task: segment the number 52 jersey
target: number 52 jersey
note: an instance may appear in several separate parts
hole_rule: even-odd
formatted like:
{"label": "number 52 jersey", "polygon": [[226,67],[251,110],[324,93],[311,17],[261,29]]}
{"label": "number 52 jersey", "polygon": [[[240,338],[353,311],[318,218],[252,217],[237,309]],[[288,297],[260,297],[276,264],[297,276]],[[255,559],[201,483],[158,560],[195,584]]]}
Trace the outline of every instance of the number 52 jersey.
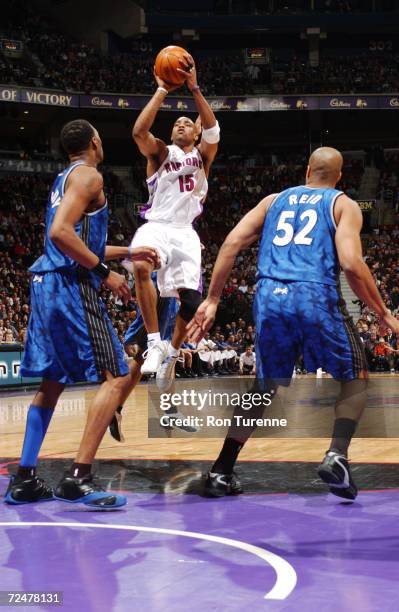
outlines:
{"label": "number 52 jersey", "polygon": [[285,281],[305,281],[332,285],[336,286],[340,268],[335,243],[336,224],[334,218],[334,206],[336,199],[344,192],[331,188],[312,188],[305,186],[298,186],[286,190],[277,195],[267,213],[264,224],[258,258],[258,279],[269,278]]}
{"label": "number 52 jersey", "polygon": [[148,221],[167,222],[177,226],[190,226],[195,218],[199,216],[202,212],[208,188],[208,183],[203,166],[203,162],[200,153],[195,146],[192,151],[186,153],[176,145],[169,145],[167,157],[156,173],[147,179],[149,194],[149,199],[146,205],[141,209],[141,216]]}

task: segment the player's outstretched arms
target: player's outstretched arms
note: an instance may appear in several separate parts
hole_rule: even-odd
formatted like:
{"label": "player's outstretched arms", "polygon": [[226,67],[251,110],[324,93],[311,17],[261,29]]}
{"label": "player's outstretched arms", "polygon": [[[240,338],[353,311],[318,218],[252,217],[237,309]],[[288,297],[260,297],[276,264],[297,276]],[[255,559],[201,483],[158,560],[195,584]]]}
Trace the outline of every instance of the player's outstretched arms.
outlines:
{"label": "player's outstretched arms", "polygon": [[[202,126],[202,136],[200,144],[198,147],[203,160],[206,173],[208,174],[211,165],[216,155],[220,138],[220,128],[215,116],[208,102],[202,94],[197,81],[197,76],[195,63],[193,57],[189,54],[187,54],[185,63],[182,59],[179,60],[182,67],[178,70],[185,78],[186,84],[193,96],[199,116],[199,120],[195,123],[198,134],[200,134]],[[192,67],[187,71],[187,63]]]}
{"label": "player's outstretched arms", "polygon": [[395,319],[385,305],[375,283],[371,273],[363,258],[360,234],[362,225],[362,213],[357,203],[345,195],[341,195],[337,200],[334,213],[337,221],[337,227],[335,241],[339,260],[342,268],[352,289],[359,299],[363,302],[381,318],[382,328],[391,327],[395,333],[399,333],[399,321]]}
{"label": "player's outstretched arms", "polygon": [[276,195],[272,194],[263,199],[259,204],[244,216],[244,217],[230,233],[224,242],[219,252],[215,265],[211,280],[207,298],[199,307],[194,317],[187,326],[187,329],[190,340],[198,342],[212,326],[216,316],[217,309],[223,289],[233,267],[237,255],[242,249],[247,247],[260,237],[266,214]]}
{"label": "player's outstretched arms", "polygon": [[170,89],[165,82],[160,79],[154,72],[154,76],[157,83],[158,87],[151,99],[139,115],[133,127],[132,134],[133,138],[142,154],[148,159],[153,161],[153,168],[149,168],[149,174],[154,173],[167,157],[168,151],[165,143],[161,140],[155,137],[150,131],[159,110],[167,94]]}

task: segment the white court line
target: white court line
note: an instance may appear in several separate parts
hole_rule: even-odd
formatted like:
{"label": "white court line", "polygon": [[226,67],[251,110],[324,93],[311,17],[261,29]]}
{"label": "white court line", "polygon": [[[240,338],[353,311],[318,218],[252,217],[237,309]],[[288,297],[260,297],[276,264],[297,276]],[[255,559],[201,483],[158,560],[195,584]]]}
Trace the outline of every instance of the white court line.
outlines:
{"label": "white court line", "polygon": [[187,537],[197,539],[213,542],[240,549],[244,551],[255,555],[260,558],[273,567],[277,576],[276,581],[272,589],[264,595],[264,599],[282,600],[286,599],[291,593],[296,586],[297,576],[293,567],[284,559],[276,554],[254,545],[248,543],[219,536],[194,532],[154,527],[90,523],[48,522],[21,522],[0,522],[0,527],[18,527],[29,526],[81,528],[84,527],[106,529],[114,529],[132,531],[148,532]]}

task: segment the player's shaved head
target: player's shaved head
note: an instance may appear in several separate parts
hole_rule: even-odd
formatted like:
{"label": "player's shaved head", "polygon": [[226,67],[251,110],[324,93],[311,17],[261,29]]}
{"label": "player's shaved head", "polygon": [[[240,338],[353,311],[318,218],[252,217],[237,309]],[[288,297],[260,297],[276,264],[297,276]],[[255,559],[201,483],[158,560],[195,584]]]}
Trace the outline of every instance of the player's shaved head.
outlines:
{"label": "player's shaved head", "polygon": [[307,174],[307,184],[312,183],[319,184],[327,184],[335,186],[340,179],[343,163],[343,158],[341,153],[337,149],[329,147],[320,147],[313,152],[309,158]]}

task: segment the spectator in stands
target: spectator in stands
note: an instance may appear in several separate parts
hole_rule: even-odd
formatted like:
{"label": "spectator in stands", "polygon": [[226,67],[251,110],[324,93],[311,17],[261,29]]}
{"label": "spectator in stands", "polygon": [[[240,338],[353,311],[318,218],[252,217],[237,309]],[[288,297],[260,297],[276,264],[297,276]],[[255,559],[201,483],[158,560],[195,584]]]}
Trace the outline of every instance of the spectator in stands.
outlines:
{"label": "spectator in stands", "polygon": [[245,351],[240,355],[239,364],[239,373],[242,375],[250,375],[248,374],[256,375],[256,356],[252,346],[248,346]]}

